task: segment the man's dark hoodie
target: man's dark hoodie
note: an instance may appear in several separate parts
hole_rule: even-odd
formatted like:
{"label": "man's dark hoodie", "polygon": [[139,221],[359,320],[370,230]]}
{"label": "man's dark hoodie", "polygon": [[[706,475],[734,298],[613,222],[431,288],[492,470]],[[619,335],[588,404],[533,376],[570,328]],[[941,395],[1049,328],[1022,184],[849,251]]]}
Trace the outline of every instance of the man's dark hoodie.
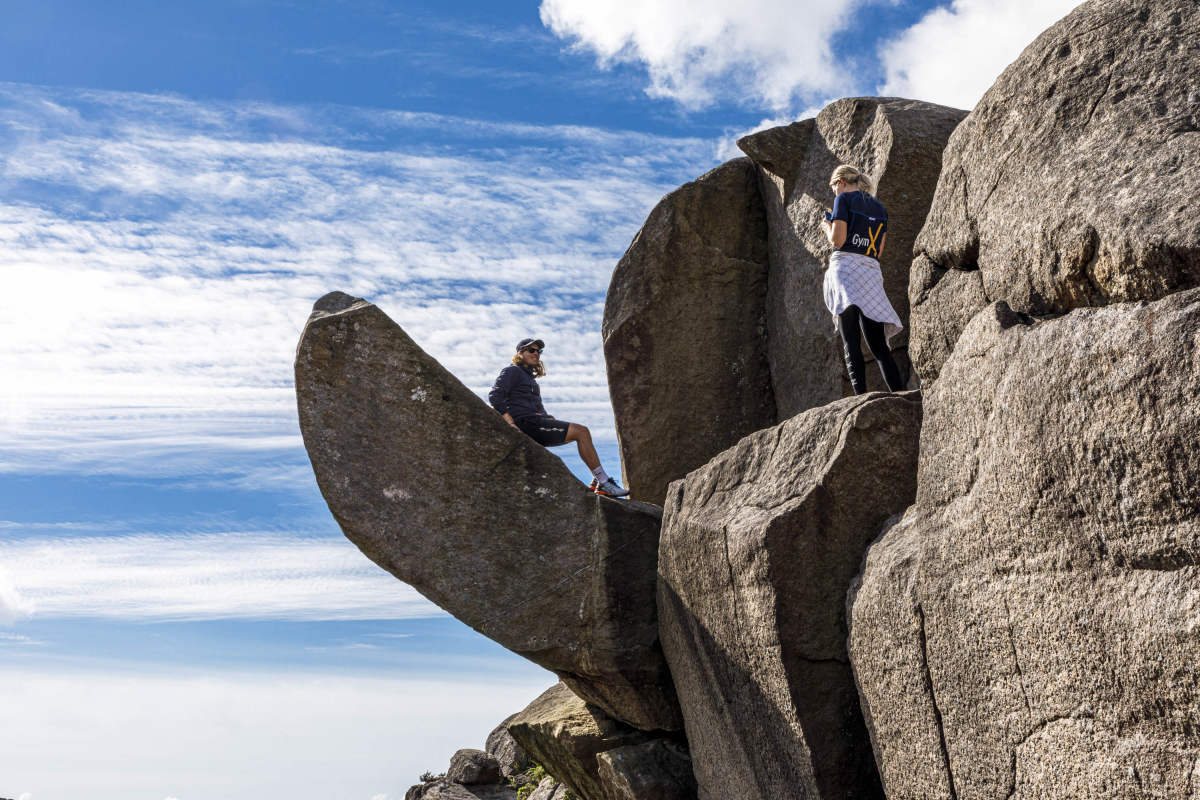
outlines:
{"label": "man's dark hoodie", "polygon": [[489,401],[493,408],[502,414],[507,413],[516,421],[537,415],[548,416],[541,401],[540,388],[534,377],[532,369],[521,365],[510,365],[503,369],[496,380],[488,396]]}

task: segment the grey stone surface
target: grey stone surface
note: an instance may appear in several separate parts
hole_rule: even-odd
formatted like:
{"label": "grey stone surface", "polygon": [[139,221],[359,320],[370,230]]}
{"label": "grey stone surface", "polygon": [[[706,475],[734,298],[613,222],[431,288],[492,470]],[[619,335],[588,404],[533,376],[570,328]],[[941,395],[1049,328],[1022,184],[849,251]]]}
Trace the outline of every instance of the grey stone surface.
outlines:
{"label": "grey stone surface", "polygon": [[339,292],[319,299],[300,340],[295,367],[300,426],[320,490],[344,533],[372,560],[481,633],[564,678],[582,696],[632,725],[650,729],[679,728],[678,706],[658,639],[654,607],[656,551],[661,511],[657,506],[602,498],[588,492],[557,457],[505,423],[493,410],[420,348],[376,306]]}
{"label": "grey stone surface", "polygon": [[667,194],[653,210],[614,271],[606,300],[603,329],[606,362],[626,484],[634,498],[661,504],[668,483],[700,465],[747,434],[776,422],[765,344],[765,301],[767,285],[766,221],[753,163],[740,157]]}
{"label": "grey stone surface", "polygon": [[432,782],[411,787],[405,795],[405,800],[517,800],[517,790],[501,785],[463,785],[444,778]]}
{"label": "grey stone surface", "polygon": [[499,762],[485,751],[474,749],[461,749],[452,756],[446,775],[447,780],[463,784],[494,784],[500,782],[501,778],[500,766]]}
{"label": "grey stone surface", "polygon": [[604,789],[606,800],[696,800],[697,788],[687,748],[679,744],[663,738],[639,744],[615,748],[598,754],[599,777]]}
{"label": "grey stone surface", "polygon": [[943,306],[950,316],[917,307],[938,281],[962,271],[978,271],[984,297],[969,306],[975,312],[989,301],[1004,300],[1015,310],[1040,315],[1131,300],[1156,298],[1200,283],[1200,218],[1194,202],[1200,187],[1197,153],[1200,136],[1200,7],[1192,0],[1093,0],[1084,3],[1034,41],[1002,75],[950,139],[932,207],[917,242],[917,252],[940,268],[913,274],[914,323],[911,344],[922,380],[935,379],[948,353],[944,339],[955,340],[971,316],[966,310]]}
{"label": "grey stone surface", "polygon": [[1157,300],[1076,310],[1056,319],[1036,321],[998,301],[969,322],[925,399],[917,498],[904,517],[870,548],[861,580],[850,592],[850,656],[888,798],[1132,799],[1149,797],[1194,800],[1200,781],[1200,401],[1200,289]]}
{"label": "grey stone surface", "polygon": [[773,428],[755,433],[670,487],[660,545],[659,616],[663,642],[680,697],[699,796],[705,800],[760,800],[764,798],[880,798],[881,793],[847,655],[844,596],[867,548],[888,519],[912,503],[921,412],[918,393],[872,394],[837,401],[805,412]]}
{"label": "grey stone surface", "polygon": [[546,776],[529,795],[527,800],[564,800],[568,792],[568,788],[566,784],[560,783],[552,777]]}
{"label": "grey stone surface", "polygon": [[[839,163],[853,163],[875,179],[878,198],[889,212],[889,228],[881,265],[887,295],[904,323],[908,325],[908,285],[913,243],[924,222],[942,166],[941,153],[950,134],[967,112],[922,102],[893,98],[847,98],[828,105],[816,118],[746,136],[737,143],[760,167],[761,186],[768,220],[769,283],[766,310],[769,363],[779,420],[851,393],[842,355],[841,343],[823,299],[822,279],[832,249],[819,224],[834,201],[828,179]],[[907,329],[890,341],[903,375],[908,375]],[[875,368],[867,370],[870,389],[885,388]]]}
{"label": "grey stone surface", "polygon": [[507,727],[515,714],[505,720],[490,733],[486,741],[486,751],[498,761],[502,776],[509,777],[521,773],[530,766],[529,756],[509,732]]}
{"label": "grey stone surface", "polygon": [[645,742],[655,738],[652,734],[634,729],[611,718],[600,709],[583,701],[564,684],[560,682],[538,697],[511,721],[508,729],[535,761],[543,766],[549,773],[572,789],[583,800],[605,800],[603,785],[599,777],[598,754],[618,747]]}

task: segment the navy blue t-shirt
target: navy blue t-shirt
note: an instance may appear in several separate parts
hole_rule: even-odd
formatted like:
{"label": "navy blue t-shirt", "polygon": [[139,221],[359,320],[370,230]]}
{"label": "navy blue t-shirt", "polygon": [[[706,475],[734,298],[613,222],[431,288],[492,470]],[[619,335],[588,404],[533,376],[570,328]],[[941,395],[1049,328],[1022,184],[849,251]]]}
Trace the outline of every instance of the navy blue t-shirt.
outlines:
{"label": "navy blue t-shirt", "polygon": [[887,214],[882,204],[873,197],[860,191],[841,193],[835,197],[831,219],[847,222],[847,234],[845,243],[837,250],[865,255],[878,259],[880,246],[887,228]]}

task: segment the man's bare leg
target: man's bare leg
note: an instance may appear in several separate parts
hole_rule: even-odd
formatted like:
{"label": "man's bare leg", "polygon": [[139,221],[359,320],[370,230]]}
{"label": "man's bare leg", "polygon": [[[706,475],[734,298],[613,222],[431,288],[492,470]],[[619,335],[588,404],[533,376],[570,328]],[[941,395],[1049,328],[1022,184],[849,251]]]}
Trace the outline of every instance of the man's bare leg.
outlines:
{"label": "man's bare leg", "polygon": [[581,459],[590,470],[596,470],[600,465],[600,461],[591,438],[589,429],[585,426],[570,422],[565,441],[569,442],[575,442]]}

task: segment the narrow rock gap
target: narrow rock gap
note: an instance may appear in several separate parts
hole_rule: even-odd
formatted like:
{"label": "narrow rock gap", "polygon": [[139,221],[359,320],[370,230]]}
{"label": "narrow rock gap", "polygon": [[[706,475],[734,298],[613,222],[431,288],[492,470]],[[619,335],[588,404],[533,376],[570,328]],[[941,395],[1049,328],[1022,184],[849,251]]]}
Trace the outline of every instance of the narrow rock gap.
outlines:
{"label": "narrow rock gap", "polygon": [[919,642],[921,653],[921,666],[926,690],[930,698],[937,727],[942,758],[944,767],[947,777],[951,800],[958,800],[944,729],[943,717],[937,701],[929,665],[926,632],[926,620],[922,606],[918,604],[916,610],[919,620]]}

